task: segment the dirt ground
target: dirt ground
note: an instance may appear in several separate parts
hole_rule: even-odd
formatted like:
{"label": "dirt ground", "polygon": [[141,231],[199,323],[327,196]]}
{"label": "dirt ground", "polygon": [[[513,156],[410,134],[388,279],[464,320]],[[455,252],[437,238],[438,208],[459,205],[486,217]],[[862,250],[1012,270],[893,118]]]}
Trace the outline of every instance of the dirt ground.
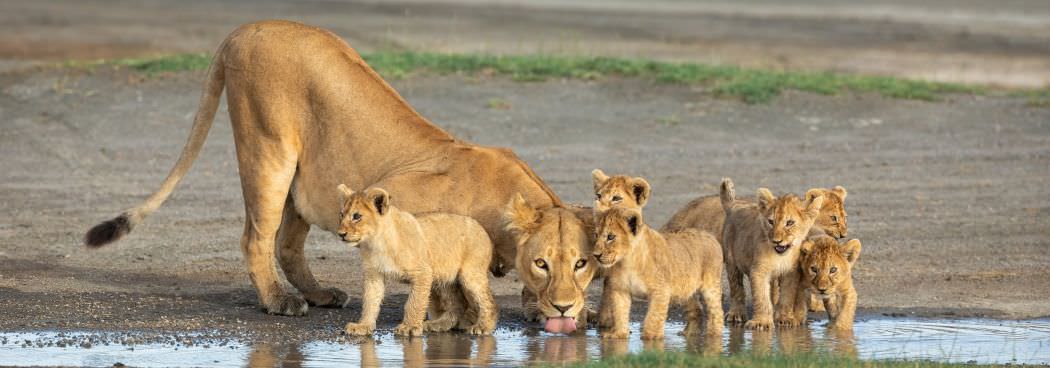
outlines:
{"label": "dirt ground", "polygon": [[[1050,109],[1026,106],[1024,99],[954,95],[941,102],[893,100],[871,95],[820,96],[790,92],[763,106],[713,98],[701,88],[636,80],[518,82],[481,76],[433,76],[396,80],[391,83],[425,116],[457,136],[476,143],[511,147],[568,202],[586,203],[591,199],[589,171],[599,166],[608,172],[646,176],[654,190],[647,218],[657,226],[693,197],[713,193],[721,176],[732,177],[743,194],[762,186],[800,193],[813,186],[842,185],[849,189],[850,236],[862,239],[865,248],[856,273],[862,319],[875,315],[956,316],[1027,318],[1050,316],[1050,225],[1050,189],[1041,182],[1050,178]],[[134,72],[104,68],[91,72],[62,69],[23,69],[0,74],[0,243],[0,329],[221,330],[239,334],[328,337],[358,313],[356,309],[312,309],[305,318],[267,316],[259,310],[238,246],[244,220],[232,137],[225,105],[193,170],[162,209],[121,243],[92,252],[79,243],[85,229],[139,202],[156,188],[179,154],[195,111],[203,73],[194,72],[147,77]],[[323,284],[343,288],[356,299],[360,293],[359,258],[331,235],[314,230],[307,241],[309,263]],[[518,299],[520,284],[513,274],[493,283],[502,309],[501,327],[523,325]],[[68,35],[86,50],[99,50],[86,41],[97,28],[128,21],[121,7],[72,24],[83,33]],[[380,326],[395,325],[406,288],[392,285]],[[231,27],[214,25],[196,36],[201,44],[216,44]],[[190,43],[169,49],[121,48],[113,55],[128,56],[148,51],[195,50],[200,44]],[[65,17],[27,17],[14,28],[28,30]],[[176,22],[218,23],[166,12]],[[47,14],[82,11],[79,5],[62,4]],[[490,108],[490,99],[504,99],[510,108]],[[0,8],[37,6],[29,4],[5,2]],[[227,19],[255,18],[254,14],[238,14]],[[146,33],[166,29],[163,22]],[[37,62],[43,58],[25,57],[20,61]]]}

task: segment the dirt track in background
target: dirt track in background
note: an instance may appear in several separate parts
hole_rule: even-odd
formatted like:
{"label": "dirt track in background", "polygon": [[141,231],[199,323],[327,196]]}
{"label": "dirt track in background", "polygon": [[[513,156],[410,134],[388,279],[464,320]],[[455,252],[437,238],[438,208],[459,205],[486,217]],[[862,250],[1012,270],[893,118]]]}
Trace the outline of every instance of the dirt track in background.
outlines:
{"label": "dirt track in background", "polygon": [[[720,176],[732,176],[743,194],[762,186],[799,193],[812,186],[847,186],[851,235],[863,240],[865,249],[856,275],[862,313],[1023,318],[1049,315],[1050,269],[1047,187],[1041,183],[1050,177],[1050,109],[1026,107],[1024,100],[959,96],[935,103],[884,99],[869,95],[818,96],[790,92],[765,106],[713,99],[694,88],[634,80],[515,82],[500,78],[452,77],[416,77],[392,82],[420,112],[459,137],[482,144],[512,147],[568,202],[585,203],[591,199],[589,172],[594,168],[646,176],[655,188],[647,212],[652,224],[662,224],[674,210],[695,196],[712,193]],[[94,73],[60,70],[0,75],[0,155],[0,209],[0,328],[147,329],[190,330],[215,327],[236,333],[250,330],[277,334],[330,332],[357,314],[356,309],[313,309],[306,319],[268,316],[258,310],[238,246],[243,217],[233,142],[226,112],[222,110],[197,164],[165,206],[123,242],[92,252],[78,243],[85,229],[140,201],[157,186],[179,154],[195,110],[202,73],[186,73],[149,78],[129,71],[102,69]],[[321,281],[359,295],[359,259],[331,235],[314,230],[308,239],[308,260]],[[522,324],[518,301],[519,284],[513,275],[495,282],[504,326]],[[380,326],[395,324],[406,290],[395,285]],[[488,100],[504,99],[509,109],[489,109]]]}

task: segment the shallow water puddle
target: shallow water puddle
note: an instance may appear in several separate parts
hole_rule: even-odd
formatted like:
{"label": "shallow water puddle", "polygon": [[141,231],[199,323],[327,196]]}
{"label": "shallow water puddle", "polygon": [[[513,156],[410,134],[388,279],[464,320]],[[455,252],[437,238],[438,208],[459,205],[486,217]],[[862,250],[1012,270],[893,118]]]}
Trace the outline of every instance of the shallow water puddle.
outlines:
{"label": "shallow water puddle", "polygon": [[[377,334],[375,339],[353,339],[343,342],[316,341],[299,344],[241,343],[199,334],[182,334],[165,338],[137,339],[134,333],[58,332],[22,332],[0,333],[0,363],[14,365],[69,365],[110,366],[117,363],[134,366],[248,366],[285,364],[318,367],[344,366],[348,364],[367,366],[440,366],[485,365],[516,366],[526,363],[590,360],[649,349],[714,354],[760,353],[775,352],[788,354],[806,352],[844,354],[863,359],[922,359],[957,362],[1050,364],[1050,320],[1017,321],[971,320],[875,319],[857,322],[852,336],[832,333],[824,329],[824,322],[815,323],[806,328],[784,329],[773,332],[751,332],[737,327],[727,328],[720,339],[685,338],[676,334],[684,327],[680,324],[668,324],[666,340],[658,343],[642,342],[635,333],[630,340],[604,342],[593,329],[580,336],[551,335],[532,329],[500,329],[491,337],[472,337],[460,334],[433,334],[421,339],[401,339],[386,333]],[[639,330],[636,323],[631,331]]]}

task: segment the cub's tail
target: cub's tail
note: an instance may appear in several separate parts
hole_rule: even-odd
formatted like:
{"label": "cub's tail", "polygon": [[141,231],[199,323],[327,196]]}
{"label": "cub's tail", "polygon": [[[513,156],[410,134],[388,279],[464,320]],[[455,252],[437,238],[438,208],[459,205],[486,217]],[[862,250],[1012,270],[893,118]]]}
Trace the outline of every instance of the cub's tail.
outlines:
{"label": "cub's tail", "polygon": [[129,232],[157,209],[170,195],[176,186],[192,165],[207,137],[219,104],[225,81],[224,68],[222,61],[222,56],[226,43],[225,41],[216,53],[210,65],[190,135],[178,160],[158,190],[138,206],[127,210],[117,217],[96,225],[87,232],[83,240],[85,245],[89,247],[99,247],[117,241]]}
{"label": "cub's tail", "polygon": [[727,212],[732,208],[736,200],[736,196],[733,181],[727,177],[723,178],[720,187],[720,197],[723,209]]}

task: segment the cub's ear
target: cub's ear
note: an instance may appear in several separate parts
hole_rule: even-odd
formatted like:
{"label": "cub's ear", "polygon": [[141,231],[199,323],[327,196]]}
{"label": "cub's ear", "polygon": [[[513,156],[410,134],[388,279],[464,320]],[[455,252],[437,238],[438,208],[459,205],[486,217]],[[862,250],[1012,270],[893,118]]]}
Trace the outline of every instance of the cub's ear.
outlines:
{"label": "cub's ear", "polygon": [[825,198],[822,192],[812,197],[811,198],[807,192],[807,199],[805,205],[804,203],[806,215],[811,218],[815,218],[819,215],[820,209],[823,205]]}
{"label": "cub's ear", "polygon": [[815,245],[815,243],[809,240],[805,240],[801,245],[800,250],[801,256],[805,256],[811,253],[812,250]]}
{"label": "cub's ear", "polygon": [[862,248],[861,243],[858,239],[852,239],[839,246],[841,251],[851,265],[854,265],[859,257]]}
{"label": "cub's ear", "polygon": [[604,173],[601,169],[593,169],[592,174],[593,186],[596,193],[603,183],[609,179],[609,176]]}
{"label": "cub's ear", "polygon": [[644,207],[650,197],[651,193],[651,188],[649,183],[643,178],[639,177],[632,178],[632,193],[635,197],[636,201],[640,207]]}
{"label": "cub's ear", "polygon": [[337,188],[339,192],[339,198],[342,206],[343,202],[344,203],[353,195],[354,191],[344,184],[339,184]]}
{"label": "cub's ear", "polygon": [[808,190],[805,194],[805,199],[806,201],[810,201],[816,197],[824,195],[826,192],[826,190],[821,188],[813,188]]}
{"label": "cub's ear", "polygon": [[760,211],[764,214],[768,214],[772,207],[776,199],[770,190],[766,188],[759,188],[757,191],[757,196],[759,204]]}
{"label": "cub's ear", "polygon": [[531,206],[520,193],[516,193],[511,199],[506,206],[504,214],[504,218],[507,223],[506,229],[520,236],[529,235],[539,228],[540,212]]}
{"label": "cub's ear", "polygon": [[388,212],[390,204],[390,194],[383,189],[379,188],[371,188],[365,191],[366,196],[374,206],[378,214],[384,215]]}
{"label": "cub's ear", "polygon": [[840,199],[844,201],[848,193],[847,192],[845,188],[841,186],[836,186],[830,191],[833,193],[838,196],[839,196]]}
{"label": "cub's ear", "polygon": [[628,226],[629,230],[633,236],[637,236],[639,234],[640,228],[642,224],[642,215],[640,211],[634,209],[630,209],[623,212],[623,216],[624,220]]}

